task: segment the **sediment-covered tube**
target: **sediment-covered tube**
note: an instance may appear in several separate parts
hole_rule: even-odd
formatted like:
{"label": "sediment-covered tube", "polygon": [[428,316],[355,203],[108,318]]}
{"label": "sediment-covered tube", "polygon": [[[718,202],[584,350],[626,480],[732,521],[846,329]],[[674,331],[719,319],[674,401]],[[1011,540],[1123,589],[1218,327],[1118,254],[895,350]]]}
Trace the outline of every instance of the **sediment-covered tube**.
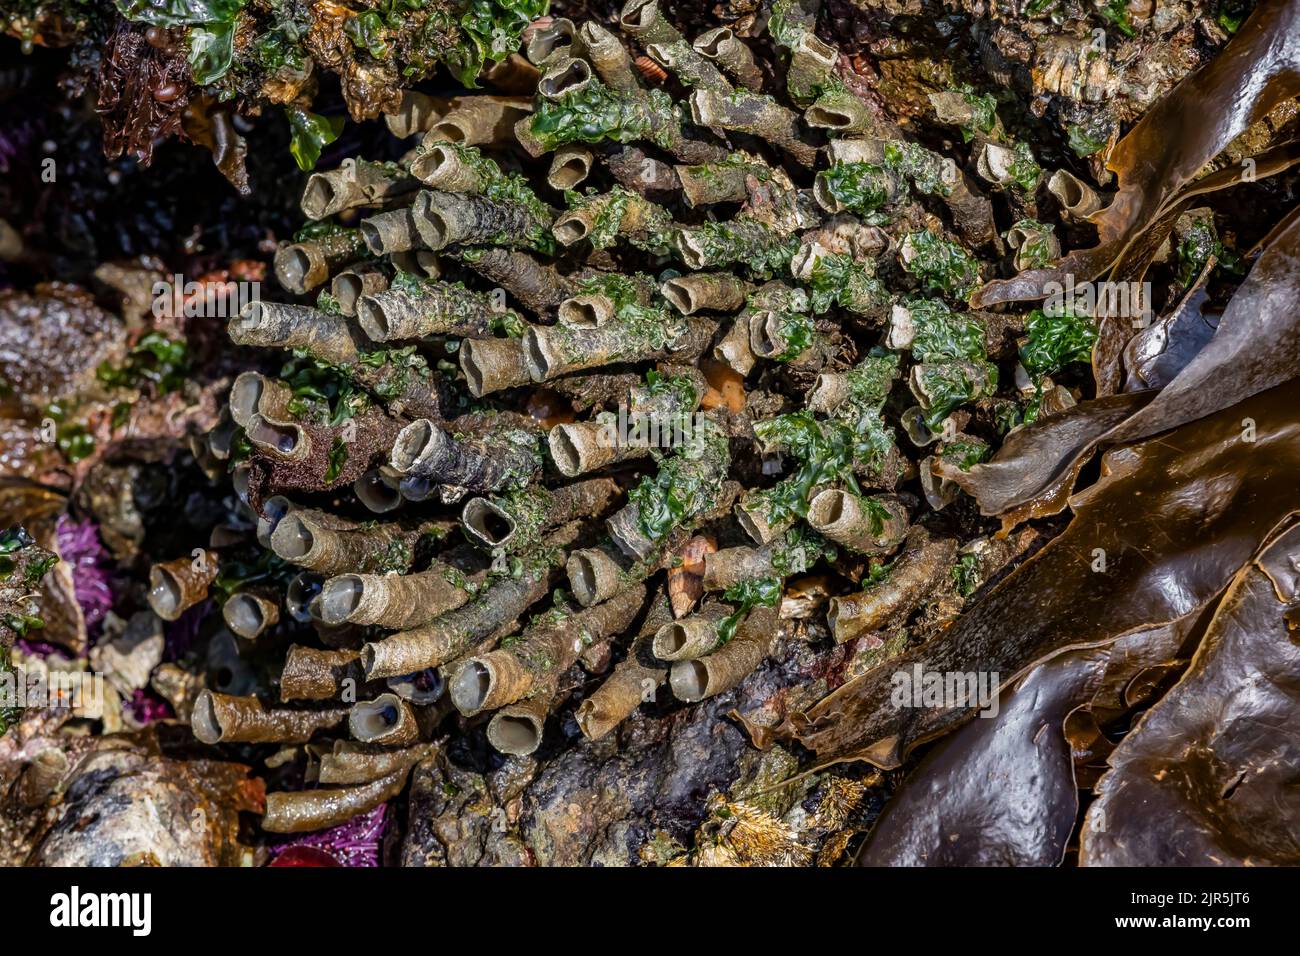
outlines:
{"label": "sediment-covered tube", "polygon": [[256,300],[247,304],[239,316],[230,319],[227,330],[234,344],[305,351],[313,357],[332,364],[349,365],[358,360],[358,345],[345,318],[304,306]]}
{"label": "sediment-covered tube", "polygon": [[523,338],[525,357],[533,382],[542,382],[561,375],[618,362],[670,359],[689,362],[707,346],[716,328],[712,321],[696,318],[671,318],[665,312],[648,319],[644,313],[621,314],[598,328],[576,328],[566,325],[528,328]]}
{"label": "sediment-covered tube", "polygon": [[632,644],[626,657],[598,689],[581,702],[575,713],[575,719],[582,733],[590,740],[599,739],[632,714],[641,703],[654,700],[657,689],[667,677],[667,668],[658,665],[651,652],[650,644],[657,630],[671,619],[671,607],[665,596],[661,593],[656,597],[647,613],[640,632]]}
{"label": "sediment-covered tube", "polygon": [[646,588],[640,584],[631,586],[607,601],[559,619],[545,614],[542,622],[527,629],[519,640],[508,647],[466,659],[459,664],[450,676],[449,689],[452,703],[463,715],[469,715],[506,706],[522,699],[554,679],[574,664],[585,650],[623,632],[632,622],[644,603]]}
{"label": "sediment-covered tube", "polygon": [[426,248],[436,251],[451,245],[484,243],[512,247],[532,245],[539,230],[549,233],[551,222],[549,216],[539,215],[536,209],[523,204],[499,202],[482,196],[464,195],[423,189],[417,196],[412,208],[416,229]]}
{"label": "sediment-covered tube", "polygon": [[407,769],[438,752],[437,745],[430,743],[419,743],[402,749],[373,751],[369,750],[341,749],[321,756],[317,779],[320,784],[335,786],[365,784]]}
{"label": "sediment-covered tube", "polygon": [[522,317],[494,303],[490,295],[435,280],[421,280],[417,288],[408,285],[361,297],[357,305],[357,320],[368,337],[376,342],[416,339],[432,335],[483,338],[492,335],[494,329],[511,322],[523,325]]}
{"label": "sediment-covered tube", "polygon": [[526,359],[522,340],[515,338],[484,338],[480,339],[467,339],[462,342],[459,351],[460,363],[472,395],[477,398],[504,389],[532,383]]}
{"label": "sediment-covered tube", "polygon": [[836,641],[842,643],[865,632],[879,630],[908,613],[923,599],[936,582],[949,573],[956,553],[956,541],[947,538],[933,539],[918,526],[912,531],[906,548],[885,579],[859,594],[831,598],[828,614],[828,622]]}
{"label": "sediment-covered tube", "polygon": [[403,207],[373,215],[361,221],[359,229],[368,250],[376,256],[406,253],[427,248],[421,236],[410,207]]}
{"label": "sediment-covered tube", "polygon": [[701,311],[734,312],[743,306],[755,287],[731,273],[723,272],[698,273],[672,278],[663,283],[660,290],[665,299],[682,313],[688,315]]}
{"label": "sediment-covered tube", "polygon": [[376,294],[387,289],[390,282],[389,272],[378,263],[369,262],[355,265],[335,275],[331,281],[331,292],[343,314],[350,317],[355,316],[357,303],[362,296]]}
{"label": "sediment-covered tube", "polygon": [[408,89],[403,91],[400,103],[396,111],[384,114],[385,123],[390,132],[399,139],[404,139],[417,133],[425,133],[436,123],[448,105],[446,101],[420,92]]}
{"label": "sediment-covered tube", "polygon": [[319,710],[267,710],[258,698],[233,696],[205,690],[196,699],[191,719],[191,727],[195,737],[205,744],[226,743],[306,743],[317,731],[335,726],[347,716],[348,708],[331,708]]}
{"label": "sediment-covered tube", "polygon": [[422,537],[443,535],[447,527],[445,522],[412,519],[372,524],[349,530],[338,530],[325,527],[308,511],[292,511],[280,520],[271,538],[271,547],[279,557],[296,565],[325,574],[360,573],[406,569],[413,559],[414,548]]}
{"label": "sediment-covered tube", "polygon": [[274,792],[266,794],[266,809],[261,822],[262,830],[272,833],[292,833],[317,831],[337,826],[388,801],[401,792],[410,769],[408,765],[389,775],[356,787]]}
{"label": "sediment-covered tube", "polygon": [[358,652],[354,650],[328,650],[292,644],[288,649],[280,677],[280,695],[282,701],[301,700],[332,700],[338,697],[346,680],[351,679],[359,686],[362,677],[358,659]]}
{"label": "sediment-covered tube", "polygon": [[604,83],[612,89],[625,92],[635,91],[641,87],[630,55],[621,41],[601,24],[593,20],[587,20],[579,27],[578,34],[584,46],[586,57]]}
{"label": "sediment-covered tube", "polygon": [[236,425],[246,428],[248,423],[256,413],[273,420],[285,420],[288,414],[287,407],[293,396],[292,392],[282,381],[249,370],[238,375],[231,387],[228,405],[231,417]]}
{"label": "sediment-covered tube", "polygon": [[594,163],[593,153],[587,146],[571,144],[562,147],[553,154],[550,168],[547,175],[547,182],[552,188],[562,191],[576,190],[588,178]]}
{"label": "sediment-covered tube", "polygon": [[545,722],[553,707],[555,694],[553,688],[548,687],[540,691],[533,697],[498,710],[489,722],[486,734],[489,743],[499,752],[510,755],[523,756],[533,753],[540,747],[543,738]]}
{"label": "sediment-covered tube", "polygon": [[501,145],[509,143],[514,126],[532,110],[532,99],[523,97],[503,97],[487,95],[457,97],[452,108],[443,115],[431,126],[422,143],[427,146],[440,141],[448,141],[466,146],[487,145]]}
{"label": "sediment-covered tube", "polygon": [[674,663],[669,674],[669,684],[676,698],[689,703],[700,701],[731,689],[761,665],[774,646],[777,632],[777,615],[774,609],[757,607],[750,612],[739,626],[735,635],[719,649],[706,656],[691,660],[681,660]]}
{"label": "sediment-covered tube", "polygon": [[810,168],[815,164],[818,150],[798,113],[777,103],[769,97],[740,92],[728,94],[699,87],[691,93],[690,104],[693,120],[697,125],[746,133],[756,136],[782,149],[801,165]]}
{"label": "sediment-covered tube", "polygon": [[863,554],[885,554],[893,551],[905,538],[909,525],[907,513],[899,500],[892,496],[863,497],[841,489],[826,489],[815,495],[809,503],[808,522],[812,528],[832,541]]}
{"label": "sediment-covered tube", "polygon": [[712,603],[703,607],[696,613],[678,620],[664,624],[655,634],[652,644],[652,650],[656,658],[667,661],[689,660],[701,657],[712,652],[720,642],[719,626],[735,610],[726,604]]}
{"label": "sediment-covered tube", "polygon": [[394,693],[385,693],[369,701],[359,701],[353,705],[349,714],[349,731],[354,738],[362,743],[387,746],[402,746],[415,742],[419,737],[419,729],[415,714],[408,702]]}
{"label": "sediment-covered tube", "polygon": [[487,280],[501,287],[526,308],[537,313],[542,313],[556,306],[571,294],[572,282],[551,264],[540,262],[525,250],[477,247],[471,251],[463,249],[458,257],[467,266]]}
{"label": "sediment-covered tube", "polygon": [[343,574],[330,579],[323,584],[318,606],[322,622],[332,626],[345,624],[374,625],[397,629],[417,627],[468,602],[485,577],[485,570],[466,574],[441,561],[427,570],[414,574]]}
{"label": "sediment-covered tube", "polygon": [[395,440],[391,454],[392,466],[403,475],[423,478],[472,493],[489,493],[527,484],[539,469],[540,463],[533,447],[507,441],[489,443],[455,440],[434,422],[423,419],[404,427]]}
{"label": "sediment-covered tube", "polygon": [[325,172],[314,172],[308,178],[300,203],[304,215],[313,220],[322,220],[351,208],[380,203],[395,199],[414,190],[416,182],[395,164],[374,163],[348,158],[336,169]]}
{"label": "sediment-covered tube", "polygon": [[763,78],[749,47],[735,36],[734,32],[728,26],[708,30],[693,41],[693,48],[703,56],[714,62],[744,88],[755,93],[761,92]]}
{"label": "sediment-covered tube", "polygon": [[491,550],[515,551],[532,545],[544,530],[579,518],[598,517],[604,513],[619,490],[617,483],[611,478],[597,478],[570,484],[553,490],[535,486],[520,490],[502,498],[475,497],[467,501],[462,511],[462,524],[468,538]]}
{"label": "sediment-covered tube", "polygon": [[209,587],[218,574],[220,557],[214,552],[197,548],[197,553],[153,565],[150,570],[150,587],[148,598],[151,607],[157,615],[167,621],[175,621],[187,610],[206,598]]}
{"label": "sediment-covered tube", "polygon": [[1102,207],[1102,200],[1093,188],[1066,170],[1056,170],[1049,179],[1047,187],[1050,194],[1057,199],[1064,211],[1071,217],[1078,220],[1086,219]]}
{"label": "sediment-covered tube", "polygon": [[305,294],[328,280],[332,270],[359,257],[364,249],[363,237],[354,229],[337,229],[318,238],[281,246],[275,254],[273,266],[277,279],[286,290],[296,295]]}
{"label": "sediment-covered tube", "polygon": [[581,523],[573,522],[547,536],[537,552],[525,558],[519,576],[495,580],[468,604],[443,615],[423,627],[400,632],[380,641],[366,644],[362,651],[362,659],[368,678],[397,676],[444,664],[474,647],[517,618],[529,607],[549,593],[556,566],[563,563],[567,551],[581,531]]}

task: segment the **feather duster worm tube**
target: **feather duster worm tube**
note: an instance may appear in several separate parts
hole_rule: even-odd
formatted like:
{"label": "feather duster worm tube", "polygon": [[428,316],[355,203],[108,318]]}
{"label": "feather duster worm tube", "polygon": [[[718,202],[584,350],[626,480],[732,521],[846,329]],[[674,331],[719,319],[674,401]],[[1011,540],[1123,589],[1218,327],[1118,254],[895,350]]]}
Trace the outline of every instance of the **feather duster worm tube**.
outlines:
{"label": "feather duster worm tube", "polygon": [[775,643],[777,632],[777,615],[774,609],[760,607],[752,610],[740,625],[736,634],[719,649],[706,656],[690,660],[680,660],[674,663],[669,674],[669,685],[676,698],[688,703],[700,701],[729,690],[760,666],[770,653]]}
{"label": "feather duster worm tube", "polygon": [[364,646],[362,656],[367,678],[392,677],[442,665],[491,637],[501,628],[508,625],[528,608],[549,593],[556,568],[563,565],[568,549],[583,531],[581,522],[573,522],[547,536],[538,550],[524,558],[519,576],[495,580],[480,592],[473,601],[455,610],[442,615],[426,626],[402,632]]}
{"label": "feather duster worm tube", "polygon": [[301,201],[302,212],[310,219],[321,220],[348,209],[394,200],[416,189],[416,183],[410,175],[395,164],[372,163],[348,158],[337,169],[326,172],[317,172],[308,177]]}
{"label": "feather duster worm tube", "polygon": [[437,562],[427,570],[413,574],[370,574],[350,573],[331,578],[323,584],[317,607],[321,621],[332,627],[346,624],[375,625],[398,629],[408,629],[425,623],[468,602],[475,590],[486,578],[486,570],[466,574],[445,562]]}
{"label": "feather duster worm tube", "polygon": [[167,621],[175,621],[187,610],[206,598],[209,587],[218,574],[220,563],[216,552],[196,549],[196,554],[175,559],[169,562],[156,564],[150,569],[150,587],[148,598],[151,607],[157,615]]}
{"label": "feather duster worm tube", "polygon": [[956,551],[956,542],[950,538],[932,538],[920,528],[915,528],[911,534],[906,548],[884,581],[859,594],[831,599],[828,620],[835,640],[841,643],[868,631],[878,630],[912,610],[941,576],[949,573]]}
{"label": "feather duster worm tube", "polygon": [[399,794],[405,785],[410,766],[395,771],[389,775],[355,787],[335,789],[322,789],[293,792],[272,792],[267,794],[266,809],[261,822],[262,829],[271,833],[294,833],[315,831],[337,826],[356,816],[369,811]]}
{"label": "feather duster worm tube", "polygon": [[605,513],[619,490],[618,485],[609,477],[577,482],[554,490],[528,488],[504,498],[473,498],[468,501],[462,511],[462,525],[468,538],[489,549],[513,551],[533,545],[539,534],[546,529],[579,518],[595,517]]}
{"label": "feather duster worm tube", "polygon": [[371,295],[362,296],[357,304],[357,320],[366,335],[375,342],[419,338],[431,335],[488,337],[494,329],[511,322],[522,324],[523,319],[513,312],[495,306],[489,295],[434,280],[422,280],[414,287],[393,288]]}
{"label": "feather duster worm tube", "polygon": [[301,700],[329,700],[337,698],[346,680],[352,679],[357,686],[361,683],[361,669],[358,662],[359,654],[353,650],[329,650],[296,645],[290,645],[280,677],[280,695],[282,701]]}
{"label": "feather duster worm tube", "polygon": [[542,615],[541,622],[531,627],[507,648],[466,659],[450,674],[449,689],[452,703],[465,716],[487,710],[495,710],[521,700],[572,666],[584,650],[624,631],[632,622],[644,603],[645,585],[634,585],[605,602],[570,615]]}
{"label": "feather duster worm tube", "polygon": [[517,442],[505,441],[494,443],[456,441],[439,426],[427,419],[408,424],[398,435],[391,451],[391,464],[404,476],[417,477],[470,492],[489,493],[528,483],[537,472],[539,463],[533,448]]}
{"label": "feather duster worm tube", "polygon": [[294,564],[323,574],[358,573],[392,570],[405,570],[411,564],[415,547],[424,538],[435,540],[445,534],[449,524],[434,520],[404,520],[342,530],[325,527],[308,512],[292,511],[280,521],[271,537],[271,547],[279,557]]}
{"label": "feather duster worm tube", "polygon": [[640,631],[630,646],[626,659],[618,664],[601,686],[580,704],[574,717],[584,736],[592,740],[602,738],[629,716],[644,702],[654,699],[655,692],[667,677],[667,668],[659,665],[651,653],[650,644],[657,630],[671,620],[671,609],[666,596],[660,592],[653,601]]}
{"label": "feather duster worm tube", "polygon": [[860,553],[871,554],[884,554],[892,552],[905,537],[909,526],[907,513],[898,499],[891,496],[864,497],[839,489],[827,489],[814,496],[809,503],[808,522],[812,528],[831,540]]}
{"label": "feather duster worm tube", "polygon": [[356,230],[339,229],[320,238],[291,244],[282,247],[275,253],[274,266],[276,277],[283,287],[297,295],[305,294],[327,281],[332,270],[357,258],[363,249],[363,239]]}
{"label": "feather duster worm tube", "polygon": [[318,710],[267,710],[257,697],[237,697],[205,690],[196,699],[191,717],[191,727],[196,737],[203,743],[304,743],[318,731],[335,726],[344,720],[349,712],[346,708],[333,708]]}
{"label": "feather duster worm tube", "polygon": [[260,301],[255,301],[248,304],[238,317],[231,320],[228,327],[229,336],[236,344],[263,347],[275,347],[290,350],[301,350],[320,360],[334,364],[351,364],[357,360],[359,351],[355,337],[344,317],[322,312],[310,307]]}
{"label": "feather duster worm tube", "polygon": [[360,701],[353,705],[348,718],[350,732],[355,739],[365,744],[381,746],[403,746],[416,741],[420,734],[415,714],[408,702],[394,693],[385,693],[369,701]]}

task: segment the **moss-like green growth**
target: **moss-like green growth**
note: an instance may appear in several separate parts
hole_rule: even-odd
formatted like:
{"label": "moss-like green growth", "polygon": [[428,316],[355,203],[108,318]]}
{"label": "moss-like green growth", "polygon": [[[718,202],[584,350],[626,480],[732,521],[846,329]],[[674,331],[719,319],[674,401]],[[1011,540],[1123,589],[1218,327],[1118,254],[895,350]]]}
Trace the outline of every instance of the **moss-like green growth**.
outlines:
{"label": "moss-like green growth", "polygon": [[1026,324],[1028,339],[1019,352],[1021,363],[1033,379],[1050,374],[1072,363],[1090,361],[1097,333],[1095,319],[1066,310],[1059,314],[1049,314],[1041,309],[1036,309],[1027,317]]}
{"label": "moss-like green growth", "polygon": [[812,311],[818,314],[824,312],[833,304],[860,314],[866,314],[883,308],[891,300],[888,291],[876,277],[872,260],[859,260],[846,253],[818,255],[806,280],[810,294],[809,298]]}
{"label": "moss-like green growth", "polygon": [[650,541],[659,541],[675,527],[704,511],[716,501],[730,462],[728,443],[725,433],[710,419],[705,418],[697,423],[693,440],[672,456],[663,460],[655,476],[645,476],[628,494],[628,502],[637,505],[639,529]]}
{"label": "moss-like green growth", "polygon": [[914,334],[910,347],[911,354],[920,362],[935,362],[964,359],[974,361],[984,361],[987,357],[983,326],[970,315],[953,312],[942,300],[915,298],[904,302],[913,322]]}
{"label": "moss-like green growth", "polygon": [[965,299],[980,281],[978,260],[955,243],[943,239],[927,229],[907,235],[903,249],[911,254],[902,256],[905,270],[916,276],[926,290],[938,292],[951,298]]}
{"label": "moss-like green growth", "polygon": [[895,175],[883,166],[864,162],[835,163],[817,174],[817,178],[827,192],[846,209],[864,216],[870,221],[877,218],[872,215],[899,197],[898,181]]}
{"label": "moss-like green growth", "polygon": [[893,447],[893,434],[876,412],[864,411],[852,417],[819,421],[807,409],[755,423],[754,432],[764,444],[784,451],[800,462],[799,468],[788,478],[758,496],[771,524],[793,517],[805,518],[811,491],[822,484],[842,483],[860,495],[854,468],[871,469],[878,466]]}
{"label": "moss-like green growth", "polygon": [[104,362],[96,369],[96,377],[104,386],[140,389],[150,386],[160,395],[179,390],[187,379],[190,372],[190,358],[186,341],[170,339],[158,332],[149,332],[130,351],[120,367]]}
{"label": "moss-like green growth", "polygon": [[556,100],[542,100],[533,116],[530,127],[532,133],[547,152],[572,142],[597,143],[607,141],[623,143],[646,139],[666,149],[680,133],[681,115],[669,94],[659,89],[632,92],[616,91],[594,80],[581,89],[570,92]]}

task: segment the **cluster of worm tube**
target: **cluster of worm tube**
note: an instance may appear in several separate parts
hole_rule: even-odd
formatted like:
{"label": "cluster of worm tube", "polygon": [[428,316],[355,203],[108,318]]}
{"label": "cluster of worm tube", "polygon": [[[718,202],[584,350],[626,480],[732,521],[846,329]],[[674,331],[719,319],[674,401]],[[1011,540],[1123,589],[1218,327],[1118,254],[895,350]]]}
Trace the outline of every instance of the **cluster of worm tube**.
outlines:
{"label": "cluster of worm tube", "polygon": [[[348,397],[322,400],[289,380],[247,371],[234,381],[224,422],[195,446],[200,458],[227,471],[277,570],[225,599],[223,620],[242,641],[257,642],[278,628],[298,628],[278,679],[278,700],[203,690],[192,703],[192,731],[203,742],[305,744],[324,730],[339,738],[310,771],[316,788],[268,794],[266,831],[318,830],[378,805],[400,791],[412,766],[433,752],[436,729],[449,714],[488,715],[487,740],[508,755],[536,752],[554,706],[573,692],[575,664],[600,677],[575,711],[583,735],[605,736],[665,685],[678,700],[693,703],[734,688],[773,652],[778,604],[756,586],[800,571],[834,549],[885,558],[907,543],[887,586],[833,601],[829,622],[838,641],[863,632],[948,570],[955,545],[930,540],[891,492],[905,467],[894,448],[828,477],[811,470],[775,509],[773,493],[744,492],[731,477],[733,456],[782,451],[784,433],[721,403],[701,361],[741,379],[766,362],[810,376],[810,427],[858,427],[878,413],[898,367],[879,355],[832,369],[835,345],[809,316],[807,281],[834,267],[835,305],[888,327],[892,346],[907,349],[918,324],[874,276],[871,257],[883,254],[879,230],[847,213],[822,182],[796,189],[789,173],[876,155],[866,106],[831,80],[838,55],[811,30],[812,6],[785,3],[780,26],[787,106],[762,91],[773,84],[746,44],[724,27],[687,42],[651,0],[630,0],[620,17],[624,40],[598,24],[553,20],[530,34],[525,52],[537,71],[537,97],[465,96],[445,103],[411,92],[388,122],[395,136],[421,138],[399,164],[353,160],[309,178],[300,205],[316,226],[277,252],[274,271],[289,294],[318,296],[315,305],[254,302],[228,326],[235,343],[292,353],[348,384]],[[630,440],[605,417],[542,425],[491,396],[544,383],[580,408],[621,406],[655,421],[691,421],[692,440],[665,450]],[[169,621],[205,598],[227,559],[220,546],[153,567],[151,603]],[[688,104],[674,103],[635,66],[637,47],[690,90]],[[509,165],[522,152],[546,161],[554,207]],[[685,554],[698,570],[696,592],[670,594],[662,573],[680,569]],[[753,544],[713,549],[699,534],[729,522]],[[619,269],[614,251],[662,263],[660,279]],[[745,203],[740,215],[721,222],[701,214],[720,203]]]}

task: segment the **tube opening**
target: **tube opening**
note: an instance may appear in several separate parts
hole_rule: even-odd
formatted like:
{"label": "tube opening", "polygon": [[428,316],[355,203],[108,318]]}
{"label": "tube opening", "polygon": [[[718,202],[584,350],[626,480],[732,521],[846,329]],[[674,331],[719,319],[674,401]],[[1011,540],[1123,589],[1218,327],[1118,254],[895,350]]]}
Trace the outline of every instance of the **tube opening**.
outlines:
{"label": "tube opening", "polygon": [[597,574],[594,563],[588,555],[574,554],[568,560],[566,568],[571,589],[577,599],[583,606],[587,606],[594,602],[598,594]]}
{"label": "tube opening", "polygon": [[708,685],[708,671],[704,664],[698,660],[676,662],[671,669],[669,679],[671,687],[676,697],[685,702],[693,702],[703,699]]}
{"label": "tube opening", "polygon": [[494,747],[500,752],[513,755],[525,755],[534,752],[540,744],[542,729],[541,724],[533,718],[517,715],[497,714],[490,723],[489,736]]}
{"label": "tube opening", "polygon": [[289,246],[280,250],[274,261],[274,270],[280,283],[289,290],[298,293],[305,291],[305,281],[311,267],[311,259],[302,248],[297,246]]}
{"label": "tube opening", "polygon": [[491,671],[479,660],[470,660],[459,670],[450,686],[450,694],[453,705],[461,712],[467,714],[479,711],[487,699],[492,686]]}
{"label": "tube opening", "polygon": [[401,718],[401,711],[398,698],[392,694],[385,694],[371,701],[358,703],[353,706],[349,720],[350,729],[355,737],[363,742],[369,742],[381,737],[393,730],[398,724]]}
{"label": "tube opening", "polygon": [[400,697],[416,705],[433,703],[442,697],[445,687],[444,681],[437,668],[429,668],[412,674],[390,677],[386,682],[389,688]]}
{"label": "tube opening", "polygon": [[229,599],[223,607],[223,617],[228,627],[237,635],[246,639],[254,639],[267,627],[266,617],[258,600],[249,595],[237,594]]}
{"label": "tube opening", "polygon": [[537,93],[549,99],[557,99],[566,94],[582,88],[591,81],[591,67],[583,60],[571,59],[562,68],[550,71],[539,80]]}
{"label": "tube opening", "polygon": [[553,229],[553,233],[558,241],[567,247],[585,238],[590,232],[589,225],[582,216],[575,214],[570,214],[556,221]]}
{"label": "tube opening", "polygon": [[466,339],[461,341],[460,352],[460,363],[472,395],[479,397],[483,394],[484,382],[484,374],[482,366],[475,353],[474,339]]}
{"label": "tube opening", "polygon": [[298,426],[275,424],[256,414],[247,424],[246,431],[249,440],[263,449],[284,456],[292,455],[299,449],[301,438]]}
{"label": "tube opening", "polygon": [[318,607],[320,618],[324,624],[335,625],[346,623],[359,606],[364,592],[364,582],[360,576],[350,574],[335,577],[324,583],[320,591]]}
{"label": "tube opening", "polygon": [[291,561],[302,558],[312,551],[314,544],[314,535],[300,516],[289,513],[278,525],[272,537],[272,547],[276,554],[283,559]]}
{"label": "tube opening", "polygon": [[172,571],[162,567],[156,566],[150,570],[150,589],[148,599],[151,607],[158,615],[166,620],[172,620],[179,613],[182,596],[182,587]]}
{"label": "tube opening", "polygon": [[[561,190],[567,190],[575,188],[588,178],[590,171],[590,165],[586,158],[579,155],[575,155],[563,161],[553,165],[549,178],[550,184],[555,188]],[[563,242],[564,238],[557,236]]]}
{"label": "tube opening", "polygon": [[724,27],[709,31],[697,38],[694,45],[697,52],[709,59],[716,60],[721,56],[724,48],[734,41],[734,33],[728,28]]}
{"label": "tube opening", "polygon": [[691,287],[676,278],[665,283],[661,289],[662,296],[682,314],[693,314],[699,307]]}
{"label": "tube opening", "polygon": [[578,446],[575,442],[569,426],[562,424],[553,428],[548,435],[548,444],[552,459],[561,473],[568,477],[574,477],[582,472],[582,455]]}
{"label": "tube opening", "polygon": [[398,435],[392,450],[391,459],[393,467],[402,472],[410,471],[434,438],[435,425],[427,419],[421,419],[405,427]]}
{"label": "tube opening", "polygon": [[560,304],[556,317],[565,324],[573,327],[591,329],[597,328],[609,318],[609,311],[600,297],[592,296],[580,296],[565,300]]}
{"label": "tube opening", "polygon": [[384,513],[394,510],[401,504],[402,498],[397,488],[389,484],[377,471],[368,471],[354,482],[353,489],[358,498],[367,509],[375,513]]}
{"label": "tube opening", "polygon": [[485,543],[496,548],[506,543],[516,530],[516,523],[513,517],[490,501],[480,498],[469,500],[464,509],[462,519],[467,529]]}
{"label": "tube opening", "polygon": [[255,372],[247,372],[239,375],[232,386],[229,398],[229,406],[232,419],[240,426],[245,426],[256,412],[266,385],[263,376]]}
{"label": "tube opening", "polygon": [[332,184],[330,177],[317,174],[309,177],[301,202],[301,207],[309,218],[316,219],[324,218],[332,208],[338,195]]}
{"label": "tube opening", "polygon": [[670,655],[676,655],[685,647],[688,640],[688,630],[679,623],[672,623],[664,626],[656,635],[653,644],[653,651],[656,657],[663,659],[669,659]]}
{"label": "tube opening", "polygon": [[203,690],[196,699],[191,714],[191,728],[195,737],[205,744],[211,745],[221,741],[222,731],[216,715],[214,702],[211,691]]}
{"label": "tube opening", "polygon": [[523,342],[525,360],[530,376],[535,381],[541,381],[546,378],[550,370],[550,364],[546,356],[540,333],[536,328],[530,328],[524,333]]}

